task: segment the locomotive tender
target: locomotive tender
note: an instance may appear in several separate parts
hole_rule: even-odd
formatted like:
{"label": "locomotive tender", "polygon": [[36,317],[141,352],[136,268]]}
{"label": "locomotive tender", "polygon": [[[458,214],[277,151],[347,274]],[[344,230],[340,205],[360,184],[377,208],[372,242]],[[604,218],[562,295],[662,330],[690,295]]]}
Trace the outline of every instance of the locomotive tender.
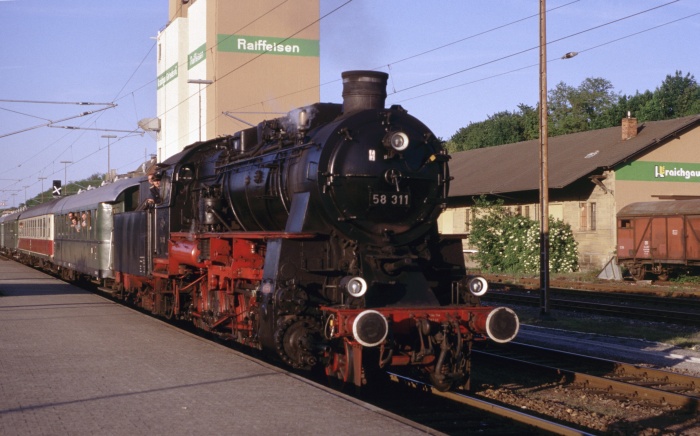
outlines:
{"label": "locomotive tender", "polygon": [[[53,259],[53,268],[65,276],[78,273],[97,279],[112,294],[159,315],[189,321],[198,327],[266,352],[293,367],[301,369],[322,368],[329,377],[360,386],[371,376],[392,367],[407,366],[417,369],[441,389],[468,385],[472,342],[486,338],[505,343],[516,337],[520,322],[512,309],[480,306],[478,297],[488,289],[484,278],[467,276],[460,239],[438,234],[437,219],[445,205],[449,184],[448,155],[428,128],[398,105],[385,110],[387,73],[367,71],[343,72],[343,104],[318,103],[228,136],[194,144],[158,165],[162,202],[151,208],[136,207],[149,194],[146,180],[138,187],[123,181],[119,193],[112,190],[102,203],[89,204],[97,218],[99,210],[112,209],[111,221],[93,220],[94,224],[111,231],[111,240],[96,238],[91,242],[102,247],[108,267],[76,268],[86,260]],[[54,228],[64,221],[65,210],[84,208],[77,204],[62,208],[53,219]],[[0,229],[12,228],[16,216],[0,220]],[[90,254],[76,249],[76,257]]]}

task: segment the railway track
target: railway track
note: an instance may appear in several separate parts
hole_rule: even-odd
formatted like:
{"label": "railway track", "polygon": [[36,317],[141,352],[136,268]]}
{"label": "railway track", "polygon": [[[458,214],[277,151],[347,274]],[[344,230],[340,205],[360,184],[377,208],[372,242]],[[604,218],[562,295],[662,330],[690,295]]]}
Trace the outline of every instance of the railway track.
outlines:
{"label": "railway track", "polygon": [[[446,434],[517,435],[538,435],[545,434],[570,435],[585,435],[592,434],[548,418],[499,404],[494,401],[486,400],[464,392],[442,392],[428,384],[398,373],[390,373],[390,380],[398,385],[397,389],[407,391],[404,401],[397,404],[395,394],[392,395],[392,403],[380,405],[391,411]],[[430,401],[406,402],[406,398],[418,398],[422,396]]]}
{"label": "railway track", "polygon": [[610,299],[623,304],[633,304],[643,307],[658,307],[659,305],[682,308],[700,311],[700,298],[695,298],[666,295],[653,295],[641,293],[622,292],[598,291],[579,289],[553,288],[557,295],[583,300],[593,300]]}
{"label": "railway track", "polygon": [[[534,408],[531,401],[515,396],[508,400],[486,398],[488,390],[480,382],[473,393],[459,392],[443,392],[403,374],[391,373],[390,378],[399,386],[394,389],[387,389],[387,402],[373,397],[370,401],[385,409],[446,434],[550,434],[577,435],[606,433],[619,434],[636,433],[651,429],[659,430],[676,425],[696,428],[700,425],[697,415],[700,410],[700,378],[598,358],[517,343],[500,346],[489,345],[486,349],[473,350],[474,368],[492,367],[496,373],[504,374],[502,368],[522,381],[515,382],[504,377],[496,378],[504,385],[527,385],[529,390],[551,399],[539,408]],[[585,412],[571,413],[572,406],[546,392],[566,390],[576,398],[586,398],[593,410],[599,404],[605,404],[619,416],[637,408],[646,410],[645,418],[613,419],[592,413],[593,418],[581,419]],[[518,427],[508,427],[508,421],[517,422]],[[400,390],[411,387],[417,394]],[[476,370],[477,380],[482,370]],[[395,398],[404,398],[398,403]],[[563,417],[571,416],[570,421]]]}
{"label": "railway track", "polygon": [[[585,291],[576,291],[557,289],[551,289],[550,307],[554,309],[575,311],[634,319],[663,322],[693,326],[700,326],[700,301],[693,299],[666,298],[644,295],[612,294],[601,292],[590,293]],[[530,306],[540,306],[540,296],[527,291],[513,290],[506,291],[492,290],[481,299],[485,301]]]}
{"label": "railway track", "polygon": [[605,395],[621,396],[633,401],[641,401],[654,405],[675,407],[685,412],[692,413],[700,413],[700,378],[692,376],[605,359],[514,342],[505,346],[491,346],[486,350],[474,350],[475,365],[507,361],[509,366],[528,366],[536,370],[540,375],[548,374],[563,383],[570,384],[599,392]]}

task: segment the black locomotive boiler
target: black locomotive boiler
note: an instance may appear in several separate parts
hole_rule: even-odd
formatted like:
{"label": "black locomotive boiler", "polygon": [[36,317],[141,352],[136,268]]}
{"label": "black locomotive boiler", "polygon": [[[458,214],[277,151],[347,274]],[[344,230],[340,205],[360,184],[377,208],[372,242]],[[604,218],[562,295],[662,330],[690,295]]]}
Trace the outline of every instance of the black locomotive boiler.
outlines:
{"label": "black locomotive boiler", "polygon": [[[400,106],[385,107],[387,75],[378,71],[343,72],[343,104],[317,103],[228,136],[193,144],[159,165],[162,201],[154,207],[129,209],[113,215],[113,276],[104,278],[102,285],[116,295],[161,316],[189,321],[201,328],[263,351],[298,369],[322,368],[329,377],[362,386],[372,374],[397,366],[416,368],[442,390],[469,384],[471,346],[475,340],[509,341],[516,336],[520,323],[512,309],[480,306],[478,296],[487,290],[484,278],[467,276],[460,239],[438,233],[437,220],[446,203],[450,179],[447,153],[429,129]],[[149,192],[145,179],[140,188],[142,200]]]}

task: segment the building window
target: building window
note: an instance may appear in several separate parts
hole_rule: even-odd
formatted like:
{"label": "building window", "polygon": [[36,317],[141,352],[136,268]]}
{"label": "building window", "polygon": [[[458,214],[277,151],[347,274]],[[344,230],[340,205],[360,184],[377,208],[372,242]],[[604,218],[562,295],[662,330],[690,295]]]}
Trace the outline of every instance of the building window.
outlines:
{"label": "building window", "polygon": [[596,203],[592,203],[580,202],[579,205],[580,212],[579,227],[579,231],[592,231],[596,230],[596,220],[597,214]]}

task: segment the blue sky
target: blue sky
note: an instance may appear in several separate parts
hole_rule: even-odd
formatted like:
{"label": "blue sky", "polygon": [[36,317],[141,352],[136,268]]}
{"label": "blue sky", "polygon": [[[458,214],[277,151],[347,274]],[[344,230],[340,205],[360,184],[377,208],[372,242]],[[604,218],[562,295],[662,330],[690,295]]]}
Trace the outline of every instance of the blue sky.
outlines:
{"label": "blue sky", "polygon": [[[107,169],[107,135],[128,136],[111,142],[110,165],[122,173],[134,168],[155,150],[155,138],[97,129],[134,130],[138,119],[155,116],[155,34],[166,25],[168,1],[125,0],[118,2],[78,0],[0,0],[0,113],[0,199],[16,205],[39,193],[42,181],[46,190],[53,179],[78,180]],[[377,69],[390,73],[387,104],[399,104],[426,123],[440,138],[448,139],[460,128],[503,110],[515,111],[521,102],[533,106],[538,102],[539,0],[448,0],[423,2],[404,0],[321,0],[321,25],[321,102],[341,102],[342,87],[339,79],[342,70]],[[700,3],[696,0],[645,0],[639,1],[581,0],[547,0],[548,89],[562,81],[576,87],[587,77],[601,77],[611,81],[617,93],[629,94],[657,88],[667,75],[679,70],[700,77],[700,57],[696,54],[700,36]],[[113,103],[118,107],[61,122],[66,126],[80,126],[83,131],[35,126],[107,107],[102,105],[45,104],[10,102],[6,100]],[[576,58],[561,60],[561,56],[570,51],[580,52]]]}

